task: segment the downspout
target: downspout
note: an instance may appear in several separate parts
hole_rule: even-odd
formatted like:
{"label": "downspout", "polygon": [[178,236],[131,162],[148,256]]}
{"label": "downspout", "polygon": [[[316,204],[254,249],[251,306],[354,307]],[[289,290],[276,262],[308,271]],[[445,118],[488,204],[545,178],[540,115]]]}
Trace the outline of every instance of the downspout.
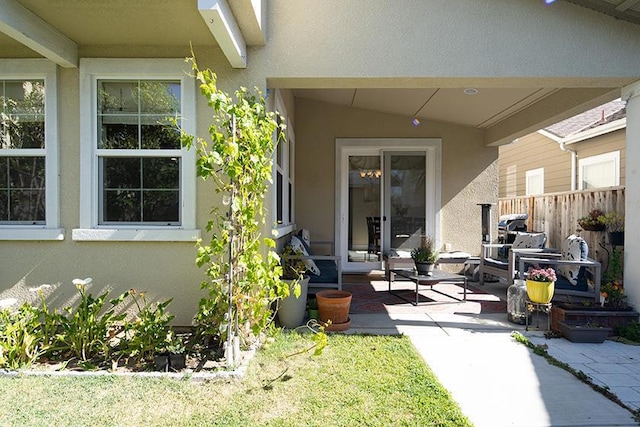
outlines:
{"label": "downspout", "polygon": [[561,141],[559,144],[561,151],[571,153],[571,191],[575,191],[577,186],[576,185],[577,153],[577,152],[566,147],[565,142]]}

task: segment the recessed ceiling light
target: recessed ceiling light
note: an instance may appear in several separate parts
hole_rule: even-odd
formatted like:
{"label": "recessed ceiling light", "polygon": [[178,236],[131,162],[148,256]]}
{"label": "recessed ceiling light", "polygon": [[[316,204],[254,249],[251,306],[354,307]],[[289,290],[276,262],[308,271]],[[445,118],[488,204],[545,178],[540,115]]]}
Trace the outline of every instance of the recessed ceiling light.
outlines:
{"label": "recessed ceiling light", "polygon": [[474,95],[479,93],[478,89],[474,88],[465,88],[464,91],[465,94],[470,95]]}

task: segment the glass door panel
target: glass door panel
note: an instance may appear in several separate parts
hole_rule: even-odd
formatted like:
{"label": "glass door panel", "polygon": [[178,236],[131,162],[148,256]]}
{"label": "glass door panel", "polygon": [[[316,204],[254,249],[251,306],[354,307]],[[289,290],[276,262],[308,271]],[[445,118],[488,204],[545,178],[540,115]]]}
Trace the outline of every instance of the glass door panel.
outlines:
{"label": "glass door panel", "polygon": [[385,152],[385,158],[385,213],[384,230],[385,250],[404,256],[408,256],[412,248],[419,246],[421,235],[425,234],[426,190],[426,156],[424,152],[409,152],[397,153]]}
{"label": "glass door panel", "polygon": [[381,240],[380,217],[382,172],[380,155],[349,155],[348,160],[347,243],[347,263],[381,263]]}

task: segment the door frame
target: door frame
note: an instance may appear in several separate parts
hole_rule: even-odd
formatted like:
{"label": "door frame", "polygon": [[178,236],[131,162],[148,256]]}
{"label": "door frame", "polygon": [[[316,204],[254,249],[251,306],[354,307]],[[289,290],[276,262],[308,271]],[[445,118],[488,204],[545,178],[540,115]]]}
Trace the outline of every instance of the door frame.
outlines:
{"label": "door frame", "polygon": [[[347,225],[348,191],[348,177],[345,171],[345,163],[344,154],[354,151],[376,150],[383,161],[384,152],[400,153],[406,151],[415,151],[425,152],[426,158],[426,232],[434,238],[437,247],[441,247],[441,183],[442,143],[441,138],[336,138],[335,145],[335,184],[335,222],[334,237],[336,254],[342,257],[343,272],[365,272],[382,268],[382,264],[370,263],[348,263],[347,233],[345,229]],[[384,184],[381,189],[381,211],[384,215]]]}

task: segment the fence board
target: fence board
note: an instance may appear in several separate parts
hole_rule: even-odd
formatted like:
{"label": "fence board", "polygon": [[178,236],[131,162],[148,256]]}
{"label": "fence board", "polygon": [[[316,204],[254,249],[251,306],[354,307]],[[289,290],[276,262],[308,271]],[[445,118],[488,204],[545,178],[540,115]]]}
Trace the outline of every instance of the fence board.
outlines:
{"label": "fence board", "polygon": [[587,241],[590,257],[599,260],[603,265],[603,271],[607,266],[607,250],[611,250],[611,246],[607,245],[606,233],[581,230],[577,223],[578,218],[585,216],[593,209],[598,208],[604,212],[617,211],[624,216],[625,202],[625,187],[611,187],[611,188],[546,194],[538,196],[527,196],[499,199],[498,206],[499,215],[518,213],[529,213],[528,230],[543,231],[547,234],[547,246],[559,248],[564,238],[572,233],[579,234]]}

